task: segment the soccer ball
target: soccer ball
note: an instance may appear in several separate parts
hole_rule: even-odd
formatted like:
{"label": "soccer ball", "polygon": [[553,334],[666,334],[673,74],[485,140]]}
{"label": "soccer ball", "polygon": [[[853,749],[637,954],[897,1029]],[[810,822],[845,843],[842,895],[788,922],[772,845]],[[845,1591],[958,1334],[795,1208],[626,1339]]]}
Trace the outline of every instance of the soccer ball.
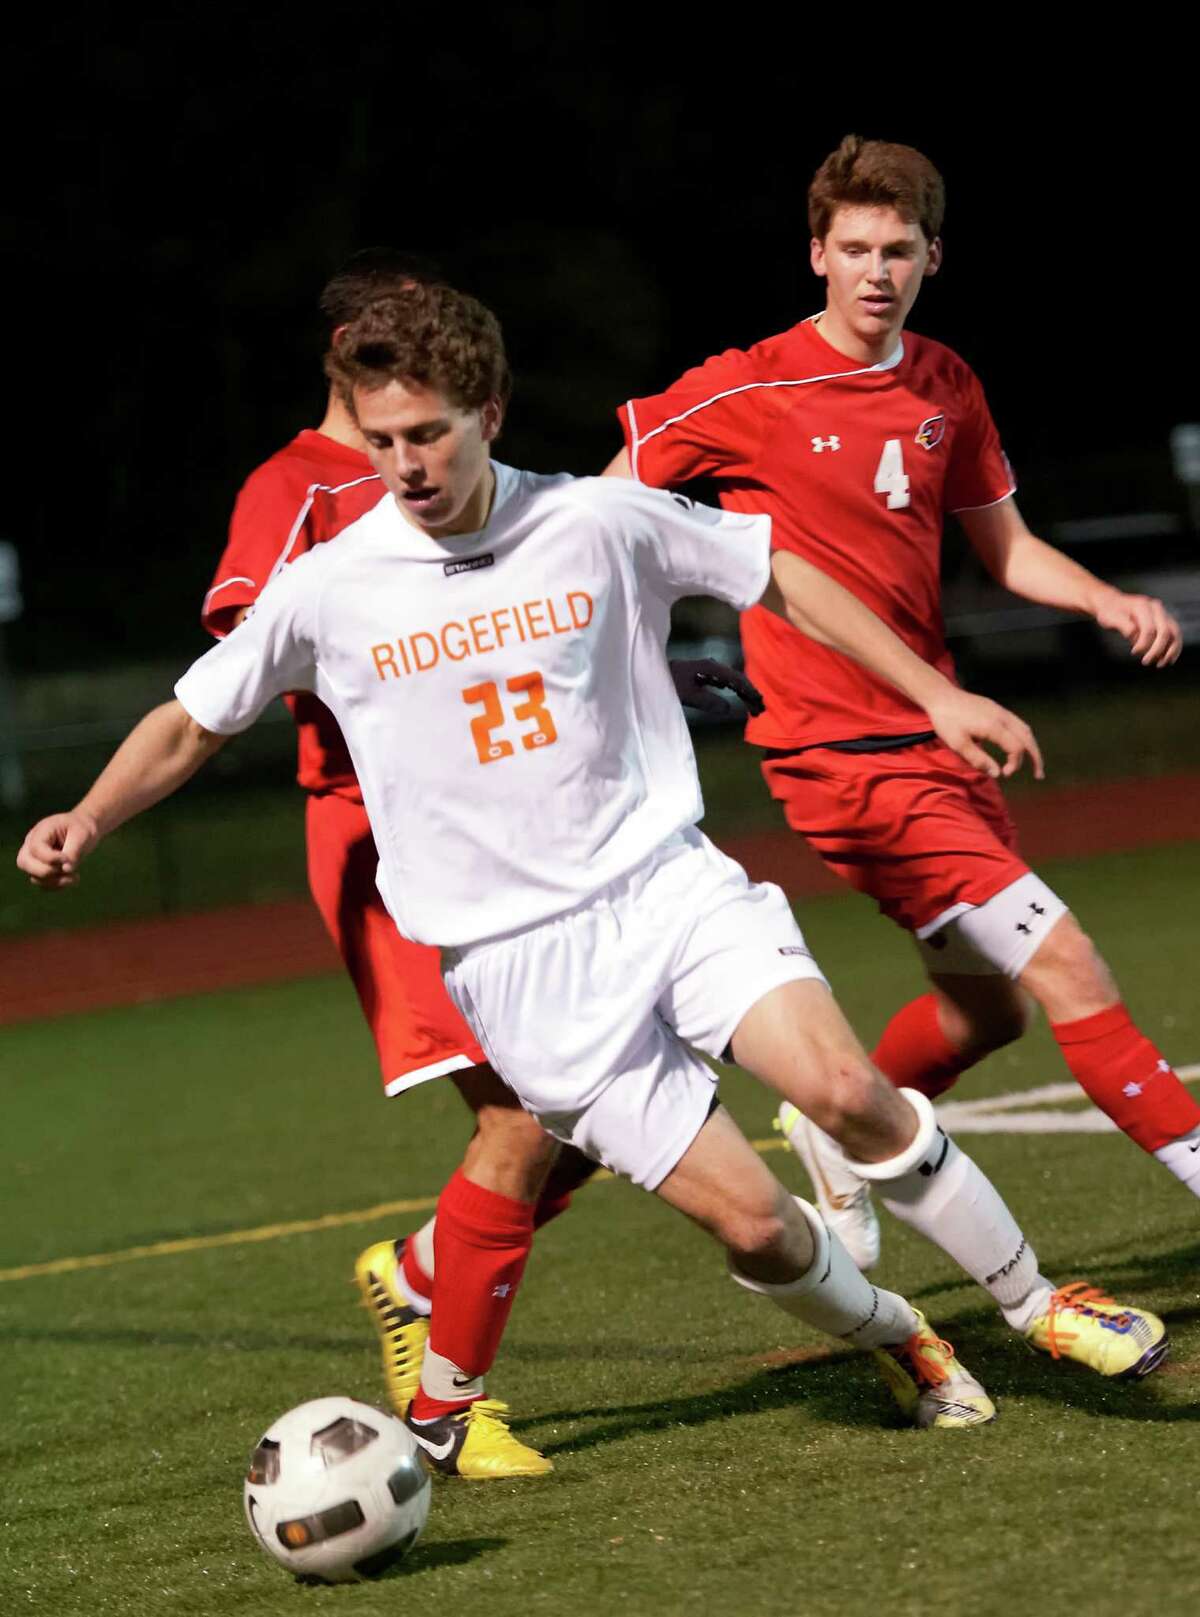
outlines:
{"label": "soccer ball", "polygon": [[263,1549],[302,1581],[313,1583],[357,1582],[376,1577],[409,1552],[428,1519],[431,1485],[416,1442],[400,1419],[345,1396],[310,1401],[287,1412],[268,1429],[254,1450],[243,1489],[247,1521]]}

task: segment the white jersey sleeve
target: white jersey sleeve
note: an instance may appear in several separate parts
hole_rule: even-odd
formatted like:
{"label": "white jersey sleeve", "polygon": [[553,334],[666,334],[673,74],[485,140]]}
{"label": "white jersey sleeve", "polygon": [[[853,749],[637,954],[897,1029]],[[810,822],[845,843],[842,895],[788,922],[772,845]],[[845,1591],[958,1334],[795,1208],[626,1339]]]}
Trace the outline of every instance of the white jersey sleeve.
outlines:
{"label": "white jersey sleeve", "polygon": [[627,494],[616,515],[625,532],[639,577],[669,600],[696,594],[712,595],[741,611],[760,601],[770,578],[770,517],[722,511],[693,501],[679,494],[628,482],[622,485]]}
{"label": "white jersey sleeve", "polygon": [[250,727],[271,701],[289,691],[316,689],[315,637],[312,624],[314,594],[308,556],[281,570],[266,586],[241,623],[192,665],[175,685],[175,696],[195,721],[213,734],[234,735]]}

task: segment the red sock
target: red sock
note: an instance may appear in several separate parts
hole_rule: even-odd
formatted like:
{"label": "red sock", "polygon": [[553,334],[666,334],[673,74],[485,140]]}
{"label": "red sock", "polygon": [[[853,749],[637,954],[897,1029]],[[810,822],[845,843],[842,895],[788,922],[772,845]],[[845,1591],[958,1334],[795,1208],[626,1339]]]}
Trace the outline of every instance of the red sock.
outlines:
{"label": "red sock", "polygon": [[536,1231],[565,1212],[570,1205],[573,1197],[573,1192],[569,1190],[557,1192],[548,1187],[542,1193],[533,1209],[533,1226]]}
{"label": "red sock", "polygon": [[952,1045],[941,1030],[935,994],[929,993],[907,1004],[889,1022],[872,1056],[873,1061],[895,1086],[916,1089],[932,1101],[950,1087],[960,1074],[979,1059],[981,1052],[964,1052]]}
{"label": "red sock", "polygon": [[1101,1012],[1070,1022],[1050,1025],[1071,1072],[1093,1103],[1147,1152],[1153,1152],[1200,1125],[1200,1108],[1156,1047],[1133,1023],[1123,1002]]}
{"label": "red sock", "polygon": [[415,1240],[409,1238],[405,1241],[400,1266],[405,1283],[415,1296],[426,1302],[431,1302],[433,1293],[433,1280],[421,1265],[417,1256]]}
{"label": "red sock", "polygon": [[[438,1204],[434,1235],[435,1269],[429,1350],[455,1365],[464,1377],[482,1377],[493,1363],[532,1244],[535,1206],[503,1196],[470,1182],[459,1169],[444,1188]],[[423,1386],[414,1400],[410,1414],[416,1419],[431,1419],[462,1406],[464,1400],[443,1400],[427,1395]]]}

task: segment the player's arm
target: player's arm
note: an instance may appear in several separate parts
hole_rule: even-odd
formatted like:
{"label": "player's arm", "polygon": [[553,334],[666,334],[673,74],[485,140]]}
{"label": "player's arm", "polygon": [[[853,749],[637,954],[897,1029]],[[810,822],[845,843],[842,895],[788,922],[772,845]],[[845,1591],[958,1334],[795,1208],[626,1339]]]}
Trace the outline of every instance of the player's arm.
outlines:
{"label": "player's arm", "polygon": [[30,830],[17,856],[17,864],[37,886],[53,890],[77,883],[79,862],[111,831],[182,786],[228,739],[203,729],[175,699],[147,713],[125,740],[75,809],[45,817]]}
{"label": "player's arm", "polygon": [[958,512],[968,540],[993,578],[1014,594],[1031,601],[1092,617],[1101,627],[1119,631],[1145,666],[1165,667],[1177,660],[1183,643],[1179,625],[1160,600],[1147,596],[1126,593],[1102,581],[1082,566],[1029,532],[1013,497],[981,509]]}
{"label": "player's arm", "polygon": [[[928,715],[932,729],[964,760],[992,777],[1011,776],[1028,756],[1037,779],[1044,775],[1041,754],[1031,729],[1020,718],[990,700],[962,690],[912,651],[887,625],[849,591],[803,558],[785,550],[772,553],[770,581],[760,603],[815,641],[848,656],[897,688]],[[996,747],[1005,757],[1001,765],[984,749],[983,742]]]}
{"label": "player's arm", "polygon": [[[715,659],[685,660],[674,659],[669,664],[677,694],[682,705],[718,718],[727,717],[730,712],[729,706],[716,692],[719,688],[733,691],[752,715],[757,716],[763,712],[765,705],[760,692],[743,673]],[[624,446],[604,470],[602,475],[632,479],[633,475],[628,450]]]}

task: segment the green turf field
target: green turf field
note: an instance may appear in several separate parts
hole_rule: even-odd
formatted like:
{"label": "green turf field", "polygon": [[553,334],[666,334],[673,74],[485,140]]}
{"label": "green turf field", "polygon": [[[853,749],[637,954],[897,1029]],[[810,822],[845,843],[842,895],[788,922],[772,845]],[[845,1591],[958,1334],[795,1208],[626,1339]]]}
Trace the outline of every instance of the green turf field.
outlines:
{"label": "green turf field", "polygon": [[[374,1587],[299,1589],[255,1547],[241,1519],[241,1468],[260,1431],[285,1407],[331,1391],[382,1400],[374,1346],[350,1279],[359,1247],[424,1216],[353,1216],[384,1202],[434,1197],[466,1139],[466,1118],[450,1087],[434,1084],[393,1103],[379,1097],[369,1040],[346,983],[331,979],[5,1029],[0,1062],[7,1163],[1,1191],[0,1270],[194,1239],[195,1249],[0,1282],[3,1487],[0,1611],[58,1614],[356,1612],[719,1614],[1011,1613],[1015,1606],[1106,1614],[1194,1610],[1195,1421],[1200,1417],[1200,1238],[1196,1204],[1122,1139],[1091,1135],[963,1137],[1007,1192],[1052,1275],[1088,1275],[1165,1313],[1175,1342],[1172,1361],[1144,1387],[1112,1386],[1027,1354],[948,1261],[888,1221],[883,1278],[925,1306],[998,1399],[1002,1419],[986,1432],[935,1435],[901,1429],[867,1360],[835,1349],[731,1285],[705,1238],[647,1197],[613,1180],[595,1185],[539,1241],[490,1390],[512,1402],[519,1430],[556,1459],[552,1478],[508,1484],[436,1482],[428,1532],[402,1571]],[[1180,898],[1200,882],[1200,844],[1047,868],[1103,941],[1137,1012],[1180,1064],[1200,1060],[1193,912]],[[803,921],[853,1020],[867,1039],[919,981],[908,947],[857,898],[810,903]],[[1029,1088],[1064,1076],[1044,1028],[1013,1053],[998,1054],[959,1088],[959,1097]],[[723,1093],[752,1137],[769,1139],[772,1104],[747,1078],[729,1073]],[[348,1221],[306,1234],[275,1229],[333,1214]],[[803,1178],[791,1157],[770,1158],[798,1190]]]}

